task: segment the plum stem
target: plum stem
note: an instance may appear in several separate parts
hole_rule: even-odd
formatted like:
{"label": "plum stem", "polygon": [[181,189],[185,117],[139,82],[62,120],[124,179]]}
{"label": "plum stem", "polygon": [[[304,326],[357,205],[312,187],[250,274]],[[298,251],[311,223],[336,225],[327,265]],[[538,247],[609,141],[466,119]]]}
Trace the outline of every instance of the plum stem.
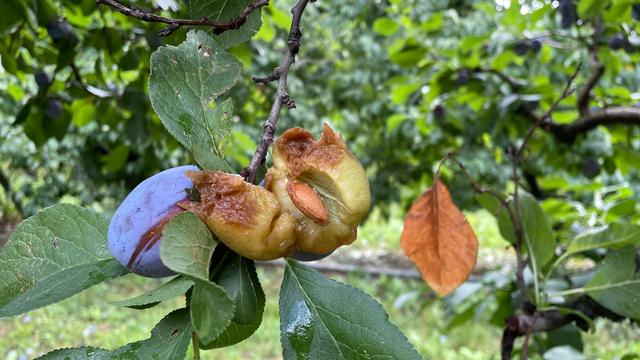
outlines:
{"label": "plum stem", "polygon": [[305,9],[309,2],[313,2],[315,0],[299,0],[291,10],[292,16],[292,21],[288,37],[287,46],[287,50],[281,63],[272,73],[265,77],[259,78],[253,78],[254,83],[261,83],[266,84],[272,81],[278,80],[277,92],[269,115],[263,127],[263,131],[260,142],[255,152],[249,165],[242,172],[241,174],[249,183],[256,184],[258,169],[265,161],[268,149],[273,142],[279,115],[283,105],[286,105],[288,109],[295,108],[295,103],[289,96],[287,90],[287,79],[289,71],[299,51],[302,32],[300,25],[302,16]]}

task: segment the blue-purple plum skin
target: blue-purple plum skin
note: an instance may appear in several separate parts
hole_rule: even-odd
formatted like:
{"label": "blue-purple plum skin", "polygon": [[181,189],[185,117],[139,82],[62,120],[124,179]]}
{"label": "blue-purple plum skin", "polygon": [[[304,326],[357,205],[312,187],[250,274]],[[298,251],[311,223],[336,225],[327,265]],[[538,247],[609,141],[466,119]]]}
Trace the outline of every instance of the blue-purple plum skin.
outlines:
{"label": "blue-purple plum skin", "polygon": [[299,261],[308,262],[317,261],[322,259],[328,256],[334,252],[332,251],[327,253],[321,254],[316,254],[297,250],[291,255],[291,259],[292,258]]}
{"label": "blue-purple plum skin", "polygon": [[176,204],[188,197],[184,189],[193,187],[191,179],[185,173],[190,170],[197,171],[197,167],[190,165],[186,165],[165,170],[143,181],[128,195],[118,208],[112,218],[108,230],[108,246],[111,253],[120,263],[131,271],[142,276],[158,278],[174,275],[174,273],[161,262],[159,250],[160,246],[162,226],[178,213],[182,211]]}

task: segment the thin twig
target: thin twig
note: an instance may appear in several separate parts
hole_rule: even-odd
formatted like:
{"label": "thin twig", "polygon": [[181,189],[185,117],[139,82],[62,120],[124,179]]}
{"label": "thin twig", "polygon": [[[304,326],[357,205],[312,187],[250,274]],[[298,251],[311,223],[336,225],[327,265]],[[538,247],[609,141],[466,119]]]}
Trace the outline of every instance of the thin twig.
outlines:
{"label": "thin twig", "polygon": [[586,84],[580,91],[577,97],[577,105],[580,115],[585,115],[590,113],[589,106],[591,98],[591,92],[597,84],[600,79],[604,74],[605,66],[597,59],[597,49],[594,44],[589,50],[590,59],[593,69],[593,71]]}
{"label": "thin twig", "polygon": [[280,76],[280,71],[278,67],[277,66],[269,75],[262,77],[253,77],[252,80],[255,84],[261,83],[266,85],[270,82],[274,81],[279,80]]}
{"label": "thin twig", "polygon": [[553,112],[557,107],[561,101],[565,99],[571,92],[571,87],[581,68],[582,63],[577,65],[576,69],[567,82],[565,87],[560,97],[558,97],[545,114],[537,119],[530,127],[527,131],[524,138],[522,143],[515,154],[514,160],[519,161],[526,146],[531,137],[537,128],[544,124],[544,123],[550,119]]}
{"label": "thin twig", "polygon": [[245,24],[250,14],[259,9],[268,5],[270,0],[259,0],[249,4],[246,8],[242,10],[236,18],[230,20],[220,21],[214,21],[206,17],[198,19],[174,19],[161,16],[148,12],[137,9],[130,8],[120,3],[116,0],[96,0],[96,4],[103,4],[113,8],[126,16],[133,17],[146,22],[156,22],[168,24],[159,34],[161,36],[167,36],[182,26],[208,26],[213,28],[214,34],[219,34],[229,30],[238,29]]}
{"label": "thin twig", "polygon": [[292,9],[292,22],[288,37],[287,48],[283,61],[274,71],[278,73],[278,85],[276,95],[270,112],[268,118],[264,124],[261,139],[249,165],[242,171],[241,175],[250,183],[256,183],[258,169],[265,161],[268,149],[273,142],[275,132],[280,112],[283,105],[290,109],[295,108],[295,102],[289,96],[287,92],[287,79],[290,68],[295,61],[296,56],[299,50],[302,33],[300,26],[302,16],[306,7],[311,0],[299,0]]}
{"label": "thin twig", "polygon": [[439,176],[441,166],[448,160],[453,161],[464,175],[474,191],[478,194],[488,194],[498,200],[502,207],[506,209],[512,221],[513,221],[513,213],[509,205],[507,200],[504,195],[492,189],[484,188],[479,185],[468,172],[465,167],[459,159],[457,159],[455,153],[447,153],[443,159],[441,159],[440,163],[436,172],[436,175]]}
{"label": "thin twig", "polygon": [[504,73],[496,69],[490,68],[484,68],[479,67],[471,70],[477,73],[486,73],[495,75],[508,85],[512,92],[517,92],[522,88],[525,84],[521,81],[510,77]]}

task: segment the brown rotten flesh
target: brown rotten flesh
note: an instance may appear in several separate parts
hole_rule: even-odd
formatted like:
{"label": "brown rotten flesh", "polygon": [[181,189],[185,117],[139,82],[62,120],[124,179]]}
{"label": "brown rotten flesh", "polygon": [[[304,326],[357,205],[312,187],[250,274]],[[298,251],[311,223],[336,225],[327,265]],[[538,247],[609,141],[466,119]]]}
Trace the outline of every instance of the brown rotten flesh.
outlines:
{"label": "brown rotten flesh", "polygon": [[273,167],[268,170],[264,187],[276,196],[284,211],[291,214],[295,220],[294,234],[297,249],[308,253],[321,254],[333,251],[339,246],[351,244],[355,239],[357,227],[370,208],[370,190],[368,181],[363,168],[358,160],[350,153],[341,137],[325,124],[321,138],[316,141],[311,133],[301,128],[293,128],[286,131],[276,140],[273,150]]}
{"label": "brown rotten flesh", "polygon": [[259,260],[270,260],[290,255],[295,249],[294,227],[295,223],[292,215],[284,210],[275,195],[261,187],[246,183],[241,176],[212,171],[190,171],[186,174],[191,178],[195,187],[200,192],[200,201],[196,202],[187,200],[180,202],[179,206],[198,215],[213,232],[220,241],[239,254],[248,258]]}

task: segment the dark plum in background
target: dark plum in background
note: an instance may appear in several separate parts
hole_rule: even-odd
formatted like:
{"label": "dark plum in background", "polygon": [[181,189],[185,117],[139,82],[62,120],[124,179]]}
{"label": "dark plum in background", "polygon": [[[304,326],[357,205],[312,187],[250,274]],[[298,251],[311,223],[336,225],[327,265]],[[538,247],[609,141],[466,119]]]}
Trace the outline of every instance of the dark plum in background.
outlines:
{"label": "dark plum in background", "polygon": [[196,166],[188,165],[165,170],[143,181],[131,192],[119,206],[111,220],[108,231],[108,244],[110,252],[120,263],[136,274],[148,277],[165,277],[175,274],[160,261],[159,247],[162,233],[162,228],[173,216],[182,211],[176,204],[187,197],[185,189],[193,187],[192,182],[185,173],[191,170],[198,170]]}

